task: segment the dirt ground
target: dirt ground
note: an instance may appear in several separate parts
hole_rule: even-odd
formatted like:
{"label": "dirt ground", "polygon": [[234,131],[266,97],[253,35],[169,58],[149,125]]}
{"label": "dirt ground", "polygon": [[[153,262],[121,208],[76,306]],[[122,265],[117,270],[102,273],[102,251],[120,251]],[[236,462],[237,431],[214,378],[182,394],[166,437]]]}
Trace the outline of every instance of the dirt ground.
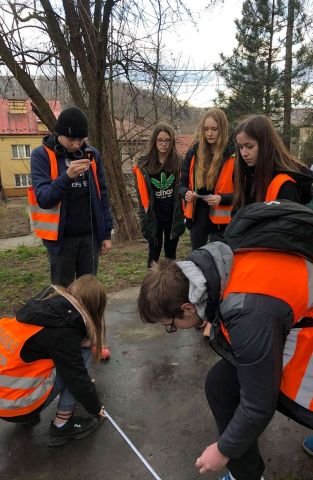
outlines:
{"label": "dirt ground", "polygon": [[10,198],[0,203],[0,238],[16,237],[18,236],[27,235],[31,232],[29,219],[27,211],[27,199],[24,197],[13,197],[15,198]]}

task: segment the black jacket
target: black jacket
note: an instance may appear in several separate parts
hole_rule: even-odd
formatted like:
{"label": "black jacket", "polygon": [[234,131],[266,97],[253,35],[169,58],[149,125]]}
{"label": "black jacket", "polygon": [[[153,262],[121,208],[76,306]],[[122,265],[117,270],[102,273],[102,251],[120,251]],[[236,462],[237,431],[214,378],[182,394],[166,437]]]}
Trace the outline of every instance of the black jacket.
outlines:
{"label": "black jacket", "polygon": [[[140,159],[138,163],[138,167],[144,178],[147,187],[149,199],[149,207],[146,213],[141,202],[140,196],[136,179],[135,176],[135,182],[138,196],[140,224],[143,237],[148,240],[156,239],[157,224],[157,220],[154,207],[154,194],[151,185],[150,176],[147,171],[142,165],[142,160]],[[175,182],[173,196],[173,210],[171,234],[171,239],[181,236],[185,231],[183,210],[182,209],[182,203],[178,194],[178,186]]]}
{"label": "black jacket", "polygon": [[84,321],[80,314],[67,299],[59,295],[43,300],[42,297],[54,291],[52,288],[45,291],[41,298],[35,298],[28,301],[16,314],[16,319],[21,322],[45,327],[26,341],[21,351],[21,359],[27,363],[42,359],[52,359],[58,373],[67,387],[75,398],[90,414],[95,415],[99,413],[101,406],[95,386],[92,382],[84,363],[81,351],[81,342],[87,334]]}
{"label": "black jacket", "polygon": [[[313,176],[312,172],[304,167],[303,173],[299,173],[287,171],[278,171],[273,172],[273,178],[279,174],[287,174],[297,182],[295,183],[288,181],[283,184],[278,192],[277,199],[283,199],[292,201],[297,203],[306,204],[310,202],[312,197],[312,188]],[[246,199],[246,204],[250,204],[256,201],[251,192],[254,190],[255,175],[254,177],[255,167],[247,167],[246,176],[246,187],[245,191]]]}

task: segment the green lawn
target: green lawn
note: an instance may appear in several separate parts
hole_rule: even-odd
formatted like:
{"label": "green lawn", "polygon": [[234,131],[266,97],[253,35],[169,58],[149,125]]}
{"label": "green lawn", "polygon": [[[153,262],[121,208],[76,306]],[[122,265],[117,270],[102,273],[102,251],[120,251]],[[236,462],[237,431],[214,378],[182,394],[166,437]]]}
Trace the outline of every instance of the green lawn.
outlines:
{"label": "green lawn", "polygon": [[[3,252],[0,252],[0,315],[2,316],[14,313],[14,311],[22,305],[24,301],[50,283],[49,274],[49,269],[46,251],[45,247],[19,247],[19,248]],[[120,244],[114,244],[110,253],[104,257],[100,257],[98,276],[103,282],[107,288],[108,292],[116,291],[127,287],[139,285],[146,271],[147,257],[147,243],[143,241]],[[189,231],[180,240],[177,253],[178,259],[183,259],[190,251]]]}

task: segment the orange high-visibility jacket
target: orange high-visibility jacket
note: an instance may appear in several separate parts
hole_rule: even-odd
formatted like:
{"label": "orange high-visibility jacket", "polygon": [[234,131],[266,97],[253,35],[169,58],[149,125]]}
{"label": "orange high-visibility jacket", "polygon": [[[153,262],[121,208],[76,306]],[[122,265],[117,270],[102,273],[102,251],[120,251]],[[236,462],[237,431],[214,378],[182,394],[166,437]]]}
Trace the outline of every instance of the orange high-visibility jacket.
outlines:
{"label": "orange high-visibility jacket", "polygon": [[[223,295],[224,299],[231,293],[248,293],[268,295],[285,301],[291,308],[294,314],[294,324],[298,323],[308,310],[312,308],[313,302],[313,264],[301,256],[293,255],[282,252],[254,251],[235,253],[229,280]],[[283,369],[281,385],[281,391],[290,399],[313,413],[313,328],[292,328],[288,336],[283,354]],[[221,330],[228,342],[232,343],[227,330],[221,321]],[[285,276],[281,272],[288,272]],[[299,416],[298,421],[302,423]]]}
{"label": "orange high-visibility jacket", "polygon": [[[235,161],[235,157],[233,155],[225,162],[218,177],[214,191],[215,195],[229,194],[234,192],[233,175]],[[209,217],[211,221],[215,224],[226,224],[230,223],[231,219],[231,213],[233,206],[231,205],[218,205],[210,208],[210,213]]]}
{"label": "orange high-visibility jacket", "polygon": [[14,318],[2,318],[0,322],[0,417],[11,417],[25,415],[35,410],[43,404],[47,398],[54,384],[55,376],[54,362],[50,359],[43,359],[29,363],[25,363],[21,358],[20,353],[26,341],[31,337],[40,331],[43,327],[19,322]]}
{"label": "orange high-visibility jacket", "polygon": [[[214,193],[216,195],[230,194],[234,192],[233,176],[235,157],[233,156],[225,161],[219,175],[215,186]],[[218,205],[220,206],[211,207],[209,218],[215,224],[228,224],[231,220],[232,205]],[[189,176],[189,187],[193,192],[195,188],[195,170],[196,156],[194,155],[190,163]],[[185,202],[184,213],[185,218],[193,219],[195,201],[190,202]]]}
{"label": "orange high-visibility jacket", "polygon": [[137,165],[133,166],[133,171],[136,176],[137,182],[138,190],[140,197],[141,203],[146,213],[148,211],[149,205],[149,195],[147,185],[144,176]]}
{"label": "orange high-visibility jacket", "polygon": [[[290,331],[286,340],[283,355],[283,369],[280,390],[284,395],[295,402],[313,413],[313,326],[303,327],[295,325]],[[305,317],[313,317],[313,309],[310,312],[306,313]]]}
{"label": "orange high-visibility jacket", "polygon": [[[29,186],[28,191],[28,201],[31,219],[33,224],[33,228],[37,236],[42,239],[58,241],[58,235],[60,216],[61,203],[59,203],[53,207],[48,209],[44,209],[39,207],[33,188]],[[56,155],[54,151],[44,145],[49,157],[50,162],[51,180],[55,180],[58,176],[58,167]],[[95,161],[93,158],[91,165],[97,189],[99,195],[100,197],[100,189],[97,174]]]}
{"label": "orange high-visibility jacket", "polygon": [[[313,316],[313,309],[306,311],[312,307],[313,297],[313,291],[311,291],[313,283],[313,264],[302,257],[281,252],[270,252],[270,262],[269,258],[269,252],[254,251],[235,254],[231,274],[222,298],[225,298],[231,293],[253,293],[269,295],[283,300],[292,308],[294,315],[294,324],[298,323],[303,316]],[[313,412],[313,328],[299,328],[295,325],[291,330],[287,337],[283,354],[283,368],[281,384],[281,392],[297,404]],[[274,178],[269,186],[266,197],[267,202],[275,200],[282,185],[287,181],[296,182],[286,174],[279,174]],[[230,338],[225,327],[221,322],[221,330],[230,344]],[[280,273],[287,270],[288,276],[284,279]]]}
{"label": "orange high-visibility jacket", "polygon": [[294,183],[296,183],[296,182],[293,178],[286,174],[277,174],[272,180],[268,187],[266,195],[265,202],[268,202],[276,200],[280,189],[285,182],[290,181]]}

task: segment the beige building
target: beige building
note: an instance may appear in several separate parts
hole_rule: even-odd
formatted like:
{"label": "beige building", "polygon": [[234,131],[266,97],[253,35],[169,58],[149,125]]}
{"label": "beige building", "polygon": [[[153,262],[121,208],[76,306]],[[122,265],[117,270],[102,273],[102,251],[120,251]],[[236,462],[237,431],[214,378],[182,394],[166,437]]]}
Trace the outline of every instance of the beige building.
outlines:
{"label": "beige building", "polygon": [[[42,123],[32,110],[30,100],[0,99],[0,183],[2,187],[4,195],[8,197],[25,196],[27,193],[27,187],[31,184],[30,173],[30,155],[32,150],[41,144],[42,137],[49,133],[46,126]],[[60,112],[60,103],[57,101],[50,101],[49,103],[56,117]]]}

